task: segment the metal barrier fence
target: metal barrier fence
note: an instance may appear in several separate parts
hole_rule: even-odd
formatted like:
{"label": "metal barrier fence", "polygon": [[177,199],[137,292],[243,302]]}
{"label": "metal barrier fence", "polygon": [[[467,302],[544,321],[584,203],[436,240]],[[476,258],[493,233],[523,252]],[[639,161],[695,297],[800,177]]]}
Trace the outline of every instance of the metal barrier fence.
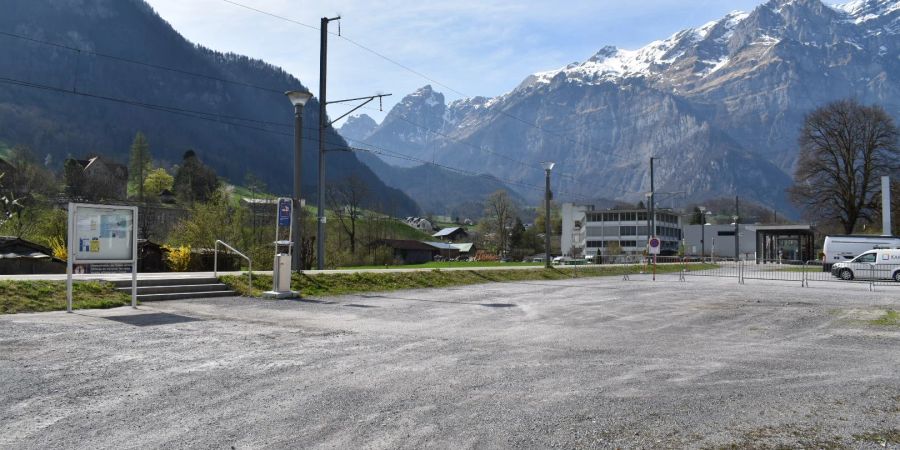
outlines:
{"label": "metal barrier fence", "polygon": [[[888,261],[878,261],[874,263],[849,263],[845,266],[827,272],[822,261],[770,260],[737,261],[726,258],[672,257],[656,257],[656,264],[662,266],[681,265],[681,270],[674,272],[670,270],[663,271],[668,275],[677,275],[680,281],[684,281],[687,277],[714,277],[735,279],[742,285],[747,280],[762,280],[795,283],[802,287],[809,287],[810,283],[838,283],[867,285],[871,291],[880,286],[887,287],[900,287],[900,264],[887,264]],[[657,275],[652,257],[624,255],[620,256],[605,256],[603,260],[609,264],[627,267],[623,279],[628,280],[630,275],[649,274]]]}

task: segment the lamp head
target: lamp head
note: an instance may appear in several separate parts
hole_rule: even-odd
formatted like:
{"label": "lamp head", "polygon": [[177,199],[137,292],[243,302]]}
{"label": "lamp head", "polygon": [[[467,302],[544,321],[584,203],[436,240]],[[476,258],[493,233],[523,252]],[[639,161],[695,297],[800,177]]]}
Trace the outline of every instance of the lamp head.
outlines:
{"label": "lamp head", "polygon": [[303,107],[312,96],[311,92],[305,91],[288,91],[284,93],[289,99],[294,106],[298,106]]}
{"label": "lamp head", "polygon": [[548,162],[550,161],[546,162],[542,162],[541,164],[545,171],[550,171],[555,167],[555,163],[553,162]]}

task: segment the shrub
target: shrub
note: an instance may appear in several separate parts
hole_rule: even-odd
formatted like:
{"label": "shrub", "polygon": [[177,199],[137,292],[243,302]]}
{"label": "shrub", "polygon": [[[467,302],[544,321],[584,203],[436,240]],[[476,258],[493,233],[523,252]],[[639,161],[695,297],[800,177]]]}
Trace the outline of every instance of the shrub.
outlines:
{"label": "shrub", "polygon": [[183,245],[178,247],[164,246],[165,249],[168,250],[166,256],[167,264],[172,271],[177,272],[183,272],[188,270],[191,260],[191,247],[187,245]]}

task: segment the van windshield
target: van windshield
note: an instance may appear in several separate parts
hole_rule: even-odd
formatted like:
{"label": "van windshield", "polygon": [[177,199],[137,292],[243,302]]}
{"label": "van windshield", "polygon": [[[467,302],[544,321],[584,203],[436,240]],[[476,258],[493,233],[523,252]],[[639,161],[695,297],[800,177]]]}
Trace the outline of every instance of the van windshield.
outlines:
{"label": "van windshield", "polygon": [[876,254],[874,253],[866,253],[859,256],[852,261],[852,262],[859,263],[872,263],[876,262]]}

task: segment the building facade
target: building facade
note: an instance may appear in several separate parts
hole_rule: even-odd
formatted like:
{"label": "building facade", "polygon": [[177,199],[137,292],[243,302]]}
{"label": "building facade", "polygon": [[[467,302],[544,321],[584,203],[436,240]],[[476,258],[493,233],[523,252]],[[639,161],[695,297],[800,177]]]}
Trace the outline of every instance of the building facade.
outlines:
{"label": "building facade", "polygon": [[[643,209],[597,210],[591,205],[578,205],[567,203],[562,207],[563,231],[561,241],[564,255],[573,257],[594,255],[627,254],[641,254],[646,250],[650,236],[647,231],[651,228],[648,222],[649,212]],[[680,216],[670,211],[656,211],[655,234],[661,241],[661,254],[674,255],[678,253],[683,236]]]}

